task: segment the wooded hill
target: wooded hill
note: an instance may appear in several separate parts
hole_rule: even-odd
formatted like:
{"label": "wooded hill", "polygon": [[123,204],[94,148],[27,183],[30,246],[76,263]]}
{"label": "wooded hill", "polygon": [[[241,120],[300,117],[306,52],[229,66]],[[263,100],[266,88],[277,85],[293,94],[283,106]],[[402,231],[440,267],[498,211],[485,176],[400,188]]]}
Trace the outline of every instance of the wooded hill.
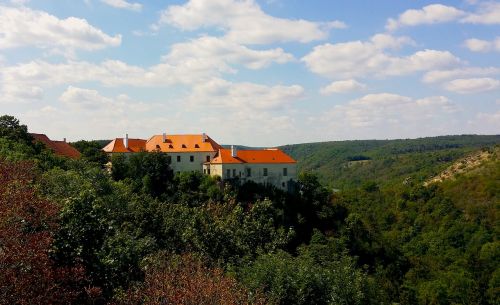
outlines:
{"label": "wooded hill", "polygon": [[422,182],[438,174],[453,162],[479,149],[492,146],[500,143],[500,135],[459,135],[457,136],[444,136],[413,139],[336,141],[287,145],[280,148],[297,160],[299,172],[308,172],[316,174],[324,185],[337,189],[343,189],[360,186],[365,182],[375,182],[381,186],[385,186],[411,180],[417,182]]}

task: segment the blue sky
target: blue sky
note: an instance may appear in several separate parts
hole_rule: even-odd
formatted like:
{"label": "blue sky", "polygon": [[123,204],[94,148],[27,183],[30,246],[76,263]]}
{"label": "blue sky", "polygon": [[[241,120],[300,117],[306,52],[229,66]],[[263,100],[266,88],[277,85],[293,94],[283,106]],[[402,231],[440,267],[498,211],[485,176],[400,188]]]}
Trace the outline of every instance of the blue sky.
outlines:
{"label": "blue sky", "polygon": [[440,1],[226,0],[153,1],[127,0],[13,0],[0,2],[0,112],[16,116],[34,132],[45,133],[53,139],[109,139],[127,134],[136,139],[162,133],[207,133],[220,142],[264,146],[331,140],[405,138],[451,134],[499,134],[500,127],[500,1]]}

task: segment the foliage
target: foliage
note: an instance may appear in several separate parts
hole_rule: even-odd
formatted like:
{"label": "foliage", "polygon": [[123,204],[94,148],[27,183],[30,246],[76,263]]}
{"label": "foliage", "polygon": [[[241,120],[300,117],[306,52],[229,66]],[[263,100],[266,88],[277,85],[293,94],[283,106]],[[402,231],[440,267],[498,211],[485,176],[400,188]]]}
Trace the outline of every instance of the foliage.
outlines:
{"label": "foliage", "polygon": [[145,268],[146,272],[145,282],[131,288],[123,295],[118,297],[116,304],[145,304],[149,305],[164,304],[222,304],[270,304],[261,293],[252,294],[235,280],[225,275],[221,268],[210,268],[204,265],[201,260],[189,254],[178,256],[169,257],[164,254],[160,254],[153,258],[148,258]]}
{"label": "foliage", "polygon": [[101,166],[105,165],[108,161],[108,157],[102,149],[103,147],[101,141],[89,141],[81,140],[70,144],[73,146],[81,153],[81,158],[86,161],[93,162],[100,164]]}
{"label": "foliage", "polygon": [[29,133],[26,125],[21,125],[18,119],[12,116],[6,115],[2,115],[4,116],[0,116],[0,138],[4,138],[9,140],[16,141],[20,142],[24,144],[31,145],[33,139]]}
{"label": "foliage", "polygon": [[0,304],[66,304],[72,301],[80,294],[84,278],[83,269],[79,266],[69,268],[57,266],[50,258],[50,249],[53,239],[53,234],[56,229],[58,209],[54,204],[38,196],[33,187],[33,167],[28,163],[20,163],[8,164],[0,161],[0,239],[1,243],[0,258]]}
{"label": "foliage", "polygon": [[383,187],[391,187],[395,184],[399,184],[409,177],[415,183],[420,183],[440,172],[454,161],[475,150],[500,143],[500,135],[485,136],[471,135],[464,135],[460,136],[447,136],[398,140],[364,140],[327,142],[289,145],[280,147],[298,161],[299,172],[310,172],[318,175],[322,184],[338,189],[347,189],[360,186],[364,182],[372,180]]}
{"label": "foliage", "polygon": [[339,142],[293,146],[289,148],[306,170],[300,175],[294,193],[253,183],[229,184],[200,173],[171,174],[168,155],[149,153],[114,156],[111,173],[102,167],[96,142],[78,142],[82,150],[89,149],[82,161],[61,158],[22,138],[26,131],[14,118],[4,118],[0,149],[0,303],[43,303],[103,304],[112,300],[117,303],[156,303],[175,297],[174,302],[205,302],[303,304],[498,304],[500,300],[500,257],[499,197],[500,165],[497,148],[486,148],[495,152],[490,160],[451,179],[425,186],[421,183],[464,154],[498,141],[498,136],[456,136],[408,140]]}
{"label": "foliage", "polygon": [[142,191],[157,197],[166,192],[170,181],[172,180],[173,174],[169,166],[170,162],[170,158],[167,154],[159,152],[150,153],[144,152],[140,152],[129,156],[122,154],[112,157],[112,175],[115,180],[122,180],[127,178],[132,180],[134,189],[138,191]]}

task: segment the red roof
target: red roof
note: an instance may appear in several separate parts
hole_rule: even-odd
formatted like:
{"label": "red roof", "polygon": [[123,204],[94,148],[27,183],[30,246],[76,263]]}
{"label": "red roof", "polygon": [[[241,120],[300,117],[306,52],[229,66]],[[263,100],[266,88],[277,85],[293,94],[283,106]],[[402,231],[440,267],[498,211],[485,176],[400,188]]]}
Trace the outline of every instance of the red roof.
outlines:
{"label": "red roof", "polygon": [[165,142],[163,139],[163,135],[155,135],[150,138],[147,142],[146,146],[146,150],[149,151],[174,152],[214,152],[222,147],[207,135],[201,134],[195,134],[193,135],[165,135]]}
{"label": "red roof", "polygon": [[40,134],[30,133],[36,141],[44,143],[47,148],[53,151],[56,155],[63,156],[75,159],[79,159],[81,155],[79,151],[75,148],[64,141],[53,141],[48,138],[45,134]]}
{"label": "red roof", "polygon": [[136,152],[145,151],[146,149],[146,140],[142,139],[133,139],[129,138],[128,141],[128,148],[125,147],[123,138],[116,138],[106,145],[103,149],[104,152],[111,153],[123,153]]}
{"label": "red roof", "polygon": [[269,148],[271,149],[249,150],[237,150],[236,157],[232,157],[230,149],[220,149],[218,153],[210,163],[215,164],[240,163],[296,163],[296,161],[278,148]]}

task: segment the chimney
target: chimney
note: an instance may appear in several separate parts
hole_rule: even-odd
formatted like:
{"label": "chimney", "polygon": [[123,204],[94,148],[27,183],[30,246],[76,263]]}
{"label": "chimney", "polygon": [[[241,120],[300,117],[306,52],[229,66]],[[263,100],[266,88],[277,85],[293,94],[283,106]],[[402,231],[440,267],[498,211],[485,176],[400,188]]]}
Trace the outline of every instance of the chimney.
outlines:
{"label": "chimney", "polygon": [[205,134],[207,133],[203,133],[202,136],[202,142],[206,142],[208,139],[207,135]]}
{"label": "chimney", "polygon": [[64,143],[66,143],[66,138],[63,138]]}
{"label": "chimney", "polygon": [[162,136],[162,142],[165,143],[166,143],[167,140],[166,133],[163,133]]}
{"label": "chimney", "polygon": [[234,158],[238,157],[237,156],[237,150],[235,146],[233,145],[231,145],[231,156]]}
{"label": "chimney", "polygon": [[124,137],[123,143],[126,149],[127,148],[128,150],[128,134],[126,134],[125,139]]}

